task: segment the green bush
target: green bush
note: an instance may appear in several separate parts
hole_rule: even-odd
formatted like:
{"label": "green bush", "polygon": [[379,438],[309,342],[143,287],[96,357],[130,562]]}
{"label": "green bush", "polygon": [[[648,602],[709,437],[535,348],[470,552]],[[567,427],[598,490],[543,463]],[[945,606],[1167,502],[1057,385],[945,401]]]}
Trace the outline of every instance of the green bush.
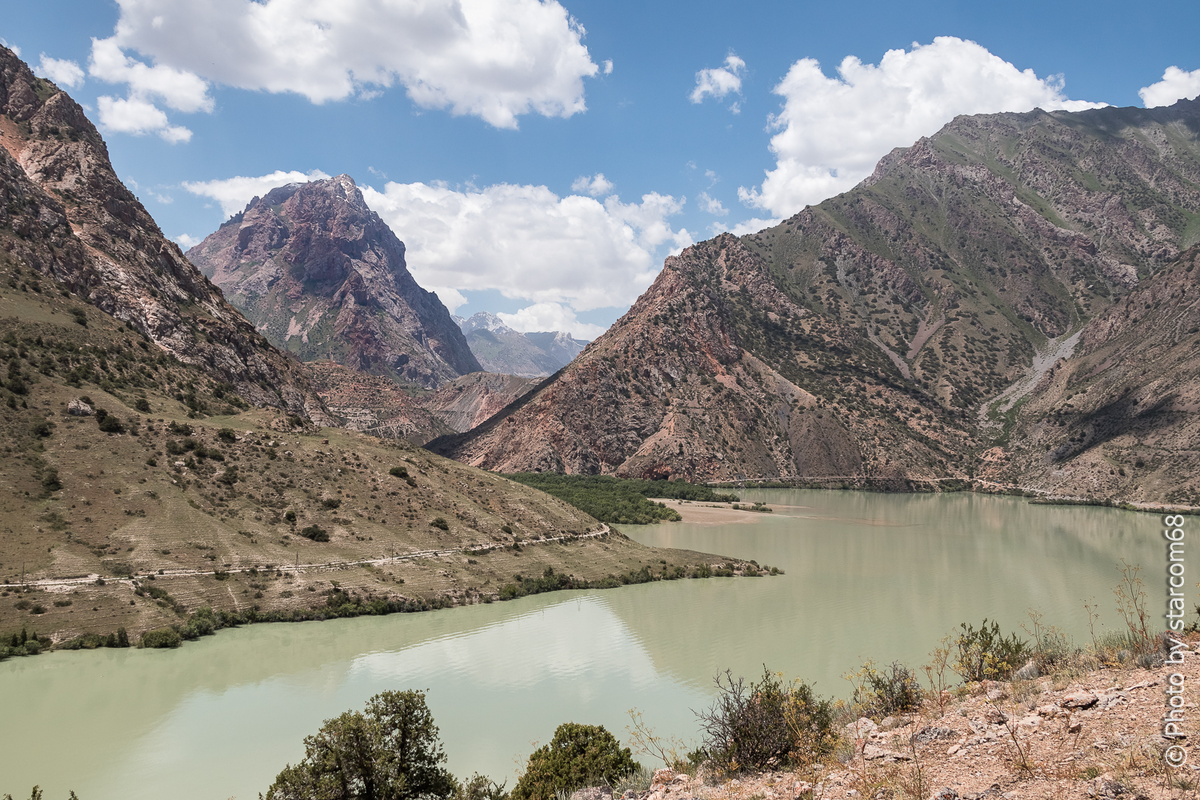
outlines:
{"label": "green bush", "polygon": [[852,698],[859,714],[878,719],[888,716],[918,710],[921,702],[921,687],[914,673],[904,665],[896,662],[880,671],[876,669],[873,663],[868,662],[859,673],[860,680]]}
{"label": "green bush", "polygon": [[553,800],[558,792],[569,793],[586,786],[602,784],[610,785],[641,768],[634,760],[629,748],[621,748],[616,738],[602,726],[567,723],[559,726],[549,744],[538,749],[530,756],[524,772],[512,792],[512,800]]}
{"label": "green bush", "polygon": [[217,438],[226,443],[232,443],[236,441],[236,432],[229,428],[221,428],[217,433]]}
{"label": "green bush", "polygon": [[742,678],[734,680],[728,670],[714,679],[719,693],[711,708],[699,714],[704,742],[702,748],[718,769],[729,772],[751,769],[761,770],[790,764],[798,766],[810,764],[831,752],[838,742],[832,702],[815,697],[809,685],[799,680],[787,685],[764,666],[764,674],[759,682],[748,687]]}
{"label": "green bush", "polygon": [[320,542],[328,542],[330,539],[328,532],[322,528],[314,524],[306,527],[300,531],[300,535],[313,541]]}
{"label": "green bush", "polygon": [[145,648],[174,648],[179,647],[182,642],[182,638],[179,632],[170,627],[148,631],[142,634],[140,647]]}
{"label": "green bush", "polygon": [[370,698],[364,712],[347,712],[324,723],[317,734],[304,738],[305,758],[295,766],[287,765],[266,793],[267,800],[365,799],[380,800],[429,800],[454,796],[459,789],[453,777],[442,765],[446,760],[436,727],[422,692],[410,691],[387,691]]}
{"label": "green bush", "polygon": [[388,471],[391,476],[402,478],[408,478],[408,473],[406,467],[400,466],[394,466]]}
{"label": "green bush", "polygon": [[961,631],[955,639],[957,655],[953,668],[965,681],[1006,680],[1023,664],[1028,655],[1027,644],[1014,633],[1005,638],[1001,633],[998,623],[992,621],[990,628],[986,617],[978,631],[965,623],[960,625]]}
{"label": "green bush", "polygon": [[431,526],[444,531],[449,531],[449,524],[444,518],[439,516],[433,519],[430,523]]}

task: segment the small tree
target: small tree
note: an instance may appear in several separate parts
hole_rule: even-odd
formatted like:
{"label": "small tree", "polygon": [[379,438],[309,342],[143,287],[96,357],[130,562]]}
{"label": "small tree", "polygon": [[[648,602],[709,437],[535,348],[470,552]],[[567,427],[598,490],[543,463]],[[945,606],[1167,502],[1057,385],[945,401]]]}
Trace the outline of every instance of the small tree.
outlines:
{"label": "small tree", "polygon": [[640,765],[634,761],[629,748],[621,748],[617,739],[602,726],[566,723],[558,727],[551,742],[532,753],[525,770],[511,794],[512,800],[553,800],[558,792],[570,793],[580,788],[601,783],[611,784],[640,769]]}
{"label": "small tree", "polygon": [[365,712],[347,712],[324,723],[316,735],[305,737],[305,758],[298,765],[285,767],[267,792],[267,800],[427,800],[450,797],[458,788],[453,776],[442,766],[446,758],[422,691],[385,691],[369,699]]}

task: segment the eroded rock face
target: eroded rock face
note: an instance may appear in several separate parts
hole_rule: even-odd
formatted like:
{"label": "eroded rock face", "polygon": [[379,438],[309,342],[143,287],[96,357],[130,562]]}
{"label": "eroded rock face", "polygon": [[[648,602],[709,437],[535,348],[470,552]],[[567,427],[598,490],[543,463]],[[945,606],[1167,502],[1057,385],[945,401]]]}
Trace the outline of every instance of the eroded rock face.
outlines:
{"label": "eroded rock face", "polygon": [[230,383],[238,394],[254,404],[279,407],[323,423],[330,420],[300,365],[275,350],[183,255],[177,245],[164,237],[155,222],[113,171],[104,141],[78,104],[49,81],[35,77],[26,65],[8,49],[0,46],[0,227],[16,234],[0,236],[0,244],[12,259],[54,280],[102,310],[129,324],[179,360],[202,367],[215,380]]}
{"label": "eroded rock face", "polygon": [[[1088,351],[1127,326],[1108,307],[1171,265],[1200,234],[1192,220],[1200,209],[1200,101],[1182,101],[1169,108],[989,115],[958,118],[936,135],[888,155],[865,183],[760,233],[739,238],[725,234],[668,259],[656,282],[618,322],[550,382],[466,435],[443,439],[431,445],[444,454],[485,468],[721,480],[763,477],[897,486],[998,475],[1008,484],[1049,477],[1036,429],[1044,415],[1021,427],[1022,440],[1036,447],[1016,459],[1002,446],[1007,433],[988,413],[995,398],[1028,373],[1036,349],[1095,317],[1080,341]],[[1173,341],[1177,359],[1187,346],[1190,322]],[[1147,385],[1148,378],[1125,373],[1124,391]],[[1171,408],[1194,414],[1191,391]],[[1127,359],[1137,361],[1137,343],[1128,338]],[[1111,413],[1125,415],[1109,392]],[[1178,486],[1157,485],[1158,497]],[[1076,429],[1064,453],[1080,441]]]}
{"label": "eroded rock face", "polygon": [[463,335],[435,294],[421,289],[406,268],[403,243],[367,205],[351,177],[344,174],[330,179],[279,187],[252,202],[187,254],[212,279],[272,343],[308,361],[326,358],[356,370],[430,388],[481,368]]}

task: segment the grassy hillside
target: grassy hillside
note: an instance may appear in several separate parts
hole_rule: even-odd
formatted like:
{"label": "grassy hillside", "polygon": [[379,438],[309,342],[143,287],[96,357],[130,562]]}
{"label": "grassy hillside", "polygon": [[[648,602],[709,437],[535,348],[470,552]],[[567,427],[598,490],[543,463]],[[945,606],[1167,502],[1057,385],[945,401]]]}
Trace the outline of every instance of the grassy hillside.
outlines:
{"label": "grassy hillside", "polygon": [[[27,629],[60,641],[86,633],[139,632],[178,623],[204,605],[221,611],[335,616],[343,605],[365,610],[372,599],[419,607],[478,602],[548,588],[524,576],[572,576],[575,582],[616,585],[628,574],[689,574],[726,560],[683,551],[661,551],[639,546],[579,511],[535,489],[433,455],[402,441],[376,439],[344,430],[320,429],[274,409],[253,408],[227,386],[172,358],[144,337],[28,270],[0,257],[0,584],[0,637]],[[69,578],[79,581],[25,590],[30,582]],[[76,417],[67,411],[73,400],[87,404],[93,413]]]}

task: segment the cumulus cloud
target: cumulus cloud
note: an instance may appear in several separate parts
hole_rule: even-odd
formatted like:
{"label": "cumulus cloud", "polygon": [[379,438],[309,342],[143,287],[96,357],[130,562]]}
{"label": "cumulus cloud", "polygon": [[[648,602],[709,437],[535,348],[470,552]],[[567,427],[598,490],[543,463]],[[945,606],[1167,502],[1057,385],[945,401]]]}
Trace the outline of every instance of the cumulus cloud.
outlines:
{"label": "cumulus cloud", "polygon": [[173,237],[176,242],[182,246],[184,250],[190,249],[200,243],[202,239],[184,233]]}
{"label": "cumulus cloud", "polygon": [[711,224],[708,230],[710,236],[714,237],[721,233],[727,232],[739,237],[758,232],[764,229],[778,225],[783,220],[779,218],[756,218],[744,220],[731,226],[724,222],[718,221]]}
{"label": "cumulus cloud", "polygon": [[741,74],[745,68],[745,62],[736,55],[731,53],[726,59],[722,68],[702,69],[696,73],[696,85],[691,94],[690,99],[692,103],[701,103],[707,95],[720,100],[731,93],[741,94]]}
{"label": "cumulus cloud", "polygon": [[[370,96],[399,83],[418,106],[477,116],[498,128],[515,128],[521,114],[567,117],[585,110],[583,80],[599,72],[582,41],[585,31],[556,0],[434,0],[398,3],[379,0],[220,0],[198,3],[188,0],[119,0],[120,16],[113,37],[94,41],[90,74],[102,80],[130,85],[130,99],[160,101],[181,112],[210,111],[213,103],[207,91],[212,84],[277,93],[296,93],[315,103]],[[127,50],[152,61],[153,67],[128,55]]]}
{"label": "cumulus cloud", "polygon": [[568,307],[558,303],[537,303],[510,314],[501,312],[497,314],[506,325],[520,332],[555,331],[565,331],[575,338],[590,341],[605,333],[605,327],[579,321],[574,311]]}
{"label": "cumulus cloud", "polygon": [[606,179],[602,173],[597,173],[594,177],[582,176],[578,177],[572,184],[571,189],[575,192],[585,192],[594,197],[598,197],[610,193],[614,187],[614,184]]}
{"label": "cumulus cloud", "polygon": [[1171,66],[1165,70],[1162,80],[1138,91],[1145,107],[1150,108],[1171,105],[1181,99],[1194,99],[1200,95],[1200,69],[1189,72],[1183,70],[1176,66]]}
{"label": "cumulus cloud", "polygon": [[292,183],[299,183],[326,179],[330,176],[319,170],[313,170],[307,173],[296,171],[282,171],[278,170],[271,174],[257,177],[237,176],[233,178],[200,182],[185,181],[182,185],[190,193],[214,199],[220,206],[224,214],[228,217],[240,212],[256,196],[261,197],[274,188]]}
{"label": "cumulus cloud", "polygon": [[729,212],[719,200],[711,197],[705,192],[701,192],[697,199],[701,209],[710,214],[718,216],[726,216]]}
{"label": "cumulus cloud", "polygon": [[458,290],[451,288],[435,286],[422,286],[426,289],[435,293],[451,314],[455,314],[457,309],[468,302],[467,298]]}
{"label": "cumulus cloud", "polygon": [[50,80],[61,87],[75,88],[83,84],[85,77],[83,70],[75,61],[51,58],[42,52],[39,64],[33,69],[36,75]]}
{"label": "cumulus cloud", "polygon": [[99,96],[97,102],[101,125],[108,130],[139,135],[154,133],[171,143],[187,142],[193,133],[185,127],[170,125],[166,114],[151,103],[140,98],[134,97],[122,99],[109,96]]}
{"label": "cumulus cloud", "polygon": [[20,57],[21,53],[21,48],[9,42],[1,36],[0,38],[0,45],[1,45],[11,50],[16,56]]}
{"label": "cumulus cloud", "polygon": [[911,51],[889,50],[877,65],[865,64],[855,56],[848,56],[839,64],[837,78],[824,76],[817,61],[808,57],[796,62],[773,91],[784,98],[782,111],[770,118],[770,126],[777,131],[769,145],[778,161],[759,188],[738,188],[741,202],[783,217],[852,187],[869,175],[880,158],[894,148],[932,134],[957,115],[1032,110],[1081,110],[1105,105],[1067,99],[1062,75],[1039,79],[1031,69],[1022,71],[973,42],[951,37],[938,37],[930,45],[913,44]]}
{"label": "cumulus cloud", "polygon": [[613,61],[610,59],[603,61],[603,74],[608,75],[613,72]]}
{"label": "cumulus cloud", "polygon": [[[687,229],[674,230],[667,219],[681,210],[684,201],[655,193],[645,194],[638,203],[622,203],[615,194],[604,201],[578,195],[560,197],[543,186],[501,185],[457,190],[441,185],[388,183],[382,191],[363,186],[364,198],[406,244],[408,266],[421,285],[465,291],[495,289],[508,298],[529,300],[534,304],[559,304],[575,312],[630,304],[653,280],[666,250],[677,250],[693,242]],[[535,319],[548,319],[543,308]]]}

